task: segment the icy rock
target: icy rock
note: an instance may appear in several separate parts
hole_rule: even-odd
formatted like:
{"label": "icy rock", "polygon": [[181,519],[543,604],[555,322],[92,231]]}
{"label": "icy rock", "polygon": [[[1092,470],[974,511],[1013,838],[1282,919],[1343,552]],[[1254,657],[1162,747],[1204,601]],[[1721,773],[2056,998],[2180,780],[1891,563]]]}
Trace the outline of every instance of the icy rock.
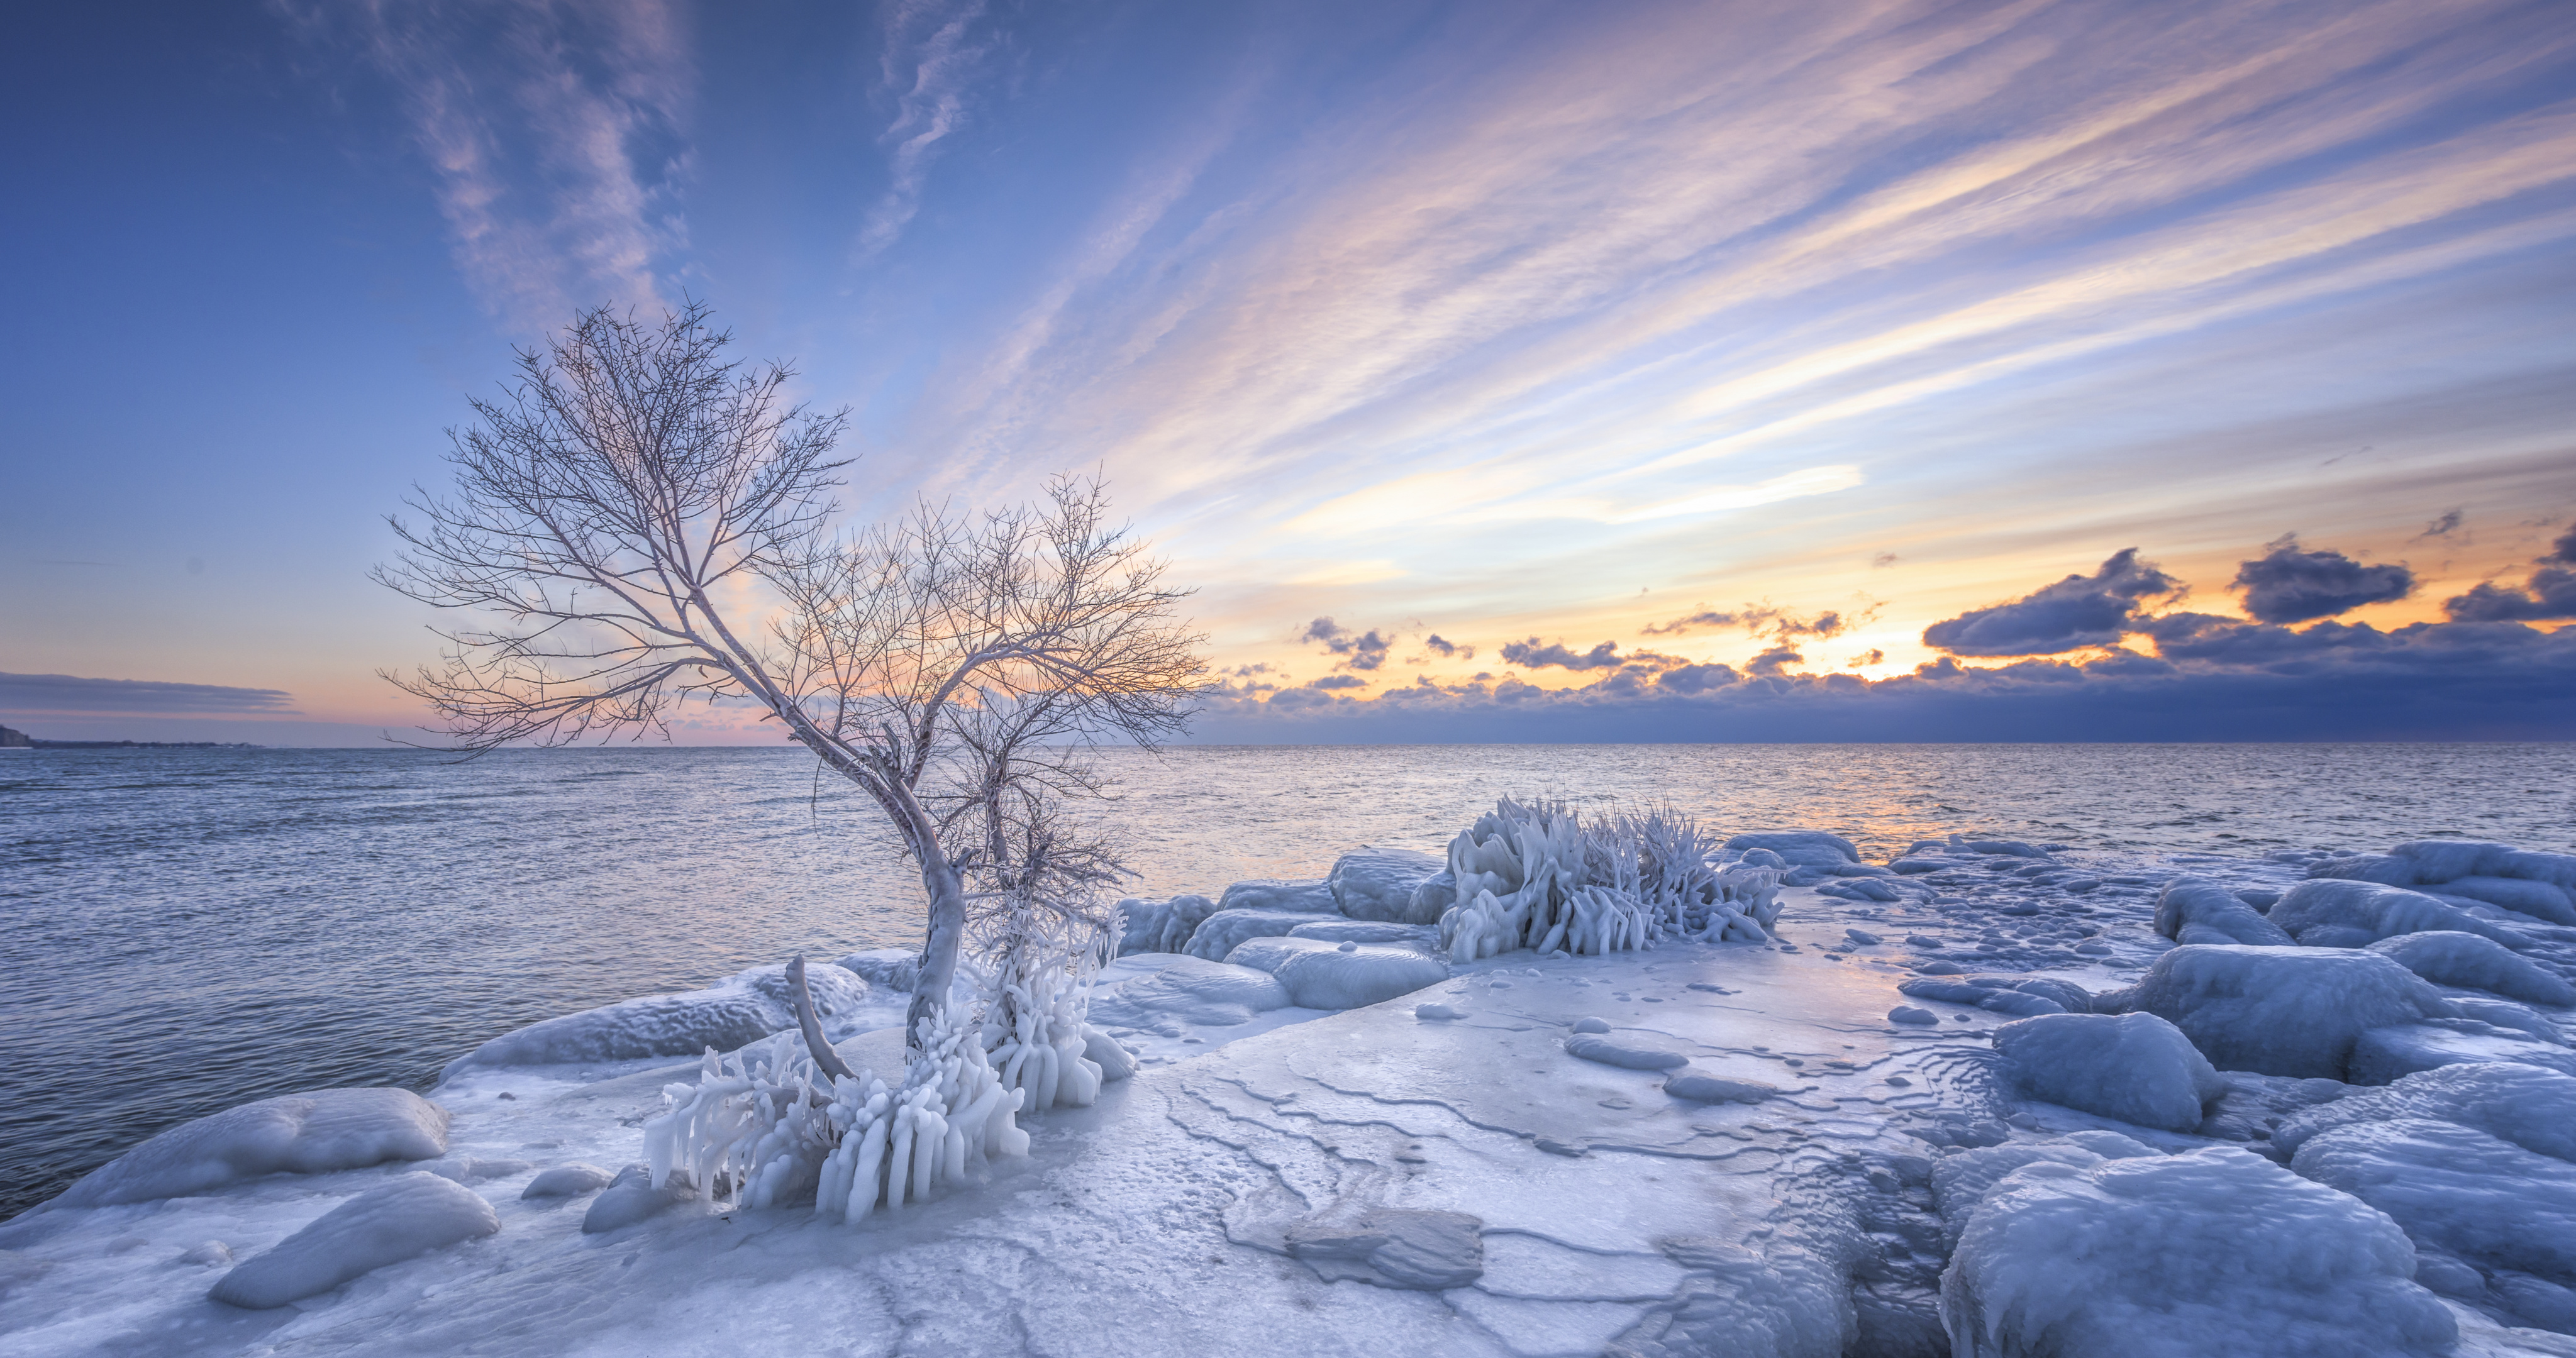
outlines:
{"label": "icy rock", "polygon": [[603,1234],[637,1223],[672,1206],[693,1200],[697,1195],[687,1171],[674,1171],[662,1187],[654,1188],[650,1166],[635,1162],[622,1169],[590,1205],[580,1226],[583,1234]]}
{"label": "icy rock", "polygon": [[2122,1158],[2084,1167],[2040,1163],[2015,1171],[1987,1196],[1970,1220],[1941,1284],[1941,1313],[1956,1358],[2191,1358],[2228,1352],[2325,1357],[2448,1354],[2458,1335],[2449,1310],[2412,1279],[2416,1256],[2404,1233],[2379,1211],[2235,1147],[2210,1147],[2179,1155]]}
{"label": "icy rock", "polygon": [[422,1171],[434,1174],[462,1185],[469,1185],[489,1179],[508,1177],[534,1168],[531,1162],[517,1159],[503,1159],[485,1160],[466,1157],[426,1163],[420,1167]]}
{"label": "icy rock", "polygon": [[1447,980],[1449,967],[1441,959],[1412,948],[1328,942],[1318,939],[1277,936],[1250,939],[1226,955],[1228,964],[1269,972],[1287,991],[1291,1003],[1301,1007],[1338,1010],[1365,1007]]}
{"label": "icy rock", "polygon": [[2474,934],[2446,931],[2406,933],[2368,944],[2368,951],[2389,957],[2425,979],[2441,985],[2484,990],[2518,1000],[2555,1006],[2576,1006],[2576,986],[2492,940]]}
{"label": "icy rock", "polygon": [[1999,1027],[1994,1034],[1995,1049],[2011,1063],[2017,1083],[2029,1096],[2127,1123],[2189,1133],[2204,1121],[2204,1107],[2226,1092],[2225,1081],[2176,1026],[2152,1014],[2136,1013],[2120,1016],[2069,1013],[2028,1018]]}
{"label": "icy rock", "polygon": [[1288,1253],[1305,1262],[1329,1282],[1350,1279],[1398,1289],[1437,1290],[1464,1286],[1483,1276],[1482,1220],[1462,1213],[1379,1208],[1362,1214],[1354,1223],[1334,1224],[1310,1220],[1291,1225],[1285,1234]]}
{"label": "icy rock", "polygon": [[1415,1006],[1415,1015],[1418,1020],[1429,1021],[1455,1021],[1464,1019],[1468,1016],[1466,1012],[1445,1004],[1437,1003],[1426,1003]]}
{"label": "icy rock", "polygon": [[2298,1174],[2354,1196],[2392,1217],[2417,1242],[2478,1263],[2535,1274],[2561,1286],[2576,1282],[2576,1166],[2451,1122],[2404,1118],[2344,1125],[2308,1138],[2293,1157],[2292,1167]]}
{"label": "icy rock", "polygon": [[229,1245],[220,1240],[208,1240],[182,1253],[174,1262],[181,1264],[200,1267],[226,1266],[235,1262],[235,1256]]}
{"label": "icy rock", "polygon": [[1137,1058],[1108,1034],[1095,1027],[1085,1024],[1083,1057],[1099,1066],[1103,1082],[1113,1082],[1130,1078],[1139,1067]]}
{"label": "icy rock", "polygon": [[2426,885],[2437,885],[2443,895],[2470,899],[2561,925],[2576,925],[2576,900],[2567,888],[2550,882],[2491,876],[2466,876]]}
{"label": "icy rock", "polygon": [[2390,959],[2371,952],[2297,947],[2186,945],[2164,952],[2135,987],[2094,997],[2097,1012],[2146,1012],[2173,1022],[2217,1068],[2287,1076],[2344,1079],[2355,1044],[2370,1029],[2448,1015],[2448,1005],[2430,985]]}
{"label": "icy rock", "polygon": [[[782,965],[749,969],[715,986],[697,991],[644,997],[542,1021],[493,1039],[446,1066],[445,1077],[469,1067],[608,1062],[667,1056],[695,1056],[710,1047],[729,1052],[796,1024]],[[810,964],[805,971],[808,988],[819,1015],[826,1024],[859,1008],[869,996],[868,981],[836,964]]]}
{"label": "icy rock", "polygon": [[1435,922],[1450,908],[1458,903],[1455,874],[1444,865],[1442,870],[1418,884],[1408,905],[1407,918],[1429,918]]}
{"label": "icy rock", "polygon": [[[2234,894],[2199,878],[2177,878],[2159,896],[2155,914],[2155,930],[2162,936],[2184,942],[2212,942],[2275,946],[2290,945],[2293,941],[2287,932]],[[2216,938],[2181,938],[2186,925],[2221,935]]]}
{"label": "icy rock", "polygon": [[2340,1127],[2404,1118],[2443,1120],[2499,1138],[2541,1155],[2576,1164],[2576,1077],[2540,1068],[2509,1064],[2456,1064],[2409,1075],[2386,1086],[2353,1092],[2344,1098],[2301,1111],[2283,1122],[2272,1139],[2282,1153],[2295,1153],[2309,1138]]}
{"label": "icy rock", "polygon": [[2559,1043],[2536,1040],[2524,1033],[2473,1020],[2435,1019],[2420,1023],[2379,1027],[2361,1034],[2348,1061],[2347,1082],[2359,1085],[2384,1085],[2410,1074],[2462,1063],[2508,1063],[2529,1065],[2576,1074],[2576,1052]]}
{"label": "icy rock", "polygon": [[1878,935],[1855,928],[1846,928],[1845,935],[1849,941],[1860,946],[1875,946],[1884,940]]}
{"label": "icy rock", "polygon": [[1939,1022],[1938,1016],[1930,1011],[1918,1007],[1901,1005],[1891,1009],[1888,1015],[1889,1022],[1911,1025],[1933,1025]]}
{"label": "icy rock", "polygon": [[1182,951],[1191,956],[1212,961],[1222,961],[1238,946],[1250,939],[1287,936],[1297,926],[1318,922],[1315,913],[1266,909],[1224,909],[1210,915],[1196,927]]}
{"label": "icy rock", "polygon": [[2307,946],[2346,946],[2343,940],[2358,936],[2353,946],[2408,933],[2439,931],[2467,932],[2510,947],[2529,943],[2522,935],[2476,918],[2419,892],[2362,881],[2310,879],[2293,885],[2269,913],[2268,921]]}
{"label": "icy rock", "polygon": [[1675,1097],[1702,1103],[1731,1103],[1758,1104],[1780,1093],[1779,1087],[1760,1081],[1723,1077],[1707,1071],[1682,1069],[1667,1077],[1663,1086],[1665,1092]]}
{"label": "icy rock", "polygon": [[1287,932],[1288,937],[1319,940],[1334,943],[1397,944],[1433,952],[1438,946],[1437,926],[1422,926],[1373,921],[1325,919],[1298,925]]}
{"label": "icy rock", "polygon": [[1183,894],[1158,903],[1131,898],[1120,903],[1124,923],[1119,954],[1181,952],[1198,925],[1216,910],[1215,904],[1203,895]]}
{"label": "icy rock", "polygon": [[173,1127],[80,1179],[53,1201],[61,1207],[95,1207],[207,1193],[240,1181],[278,1172],[313,1174],[361,1168],[389,1161],[432,1159],[446,1152],[449,1115],[445,1110],[409,1091],[391,1087],[313,1091],[260,1100]]}
{"label": "icy rock", "polygon": [[[906,948],[880,948],[853,953],[834,964],[860,977],[872,988],[896,994],[909,994],[917,984],[920,958],[918,950]],[[809,970],[809,987],[813,979]]]}
{"label": "icy rock", "polygon": [[1258,879],[1237,882],[1225,888],[1217,903],[1217,911],[1246,910],[1284,911],[1311,915],[1338,913],[1338,908],[1329,880],[1284,880]]}
{"label": "icy rock", "polygon": [[1121,1027],[1152,1028],[1161,1017],[1196,1026],[1230,1026],[1250,1021],[1253,1015],[1285,1007],[1292,1002],[1285,986],[1268,972],[1186,956],[1158,972],[1095,995],[1091,1010],[1092,1021]]}
{"label": "icy rock", "polygon": [[1666,1045],[1663,1039],[1645,1034],[1601,1033],[1575,1031],[1565,1038],[1564,1047],[1568,1054],[1593,1062],[1635,1070],[1661,1070],[1685,1066],[1690,1059],[1689,1054]]}
{"label": "icy rock", "polygon": [[1975,1212],[1995,1186],[2024,1166],[2042,1162],[2084,1168],[2112,1159],[2155,1155],[2153,1149],[2117,1133],[2094,1131],[2044,1141],[1989,1145],[1973,1148],[1934,1162],[1929,1175],[1934,1208],[1944,1224],[1943,1255],[1950,1254]]}
{"label": "icy rock", "polygon": [[1788,830],[1738,834],[1727,840],[1721,850],[1731,854],[1766,849],[1791,867],[1813,868],[1829,872],[1840,866],[1860,863],[1856,847],[1848,839],[1823,832]]}
{"label": "icy rock", "polygon": [[2001,840],[1961,840],[1956,846],[1977,854],[2031,858],[2043,858],[2047,856],[2047,850],[2019,841]]}
{"label": "icy rock", "polygon": [[1980,1007],[1985,1010],[2025,1017],[2051,1013],[2087,1013],[2094,1009],[2093,998],[2079,986],[2052,978],[1997,975],[1955,976],[1929,973],[1929,964],[1916,968],[1920,975],[1899,984],[1898,991],[1911,997]]}
{"label": "icy rock", "polygon": [[603,1188],[613,1181],[614,1176],[602,1168],[583,1162],[574,1162],[549,1168],[536,1175],[520,1195],[523,1201],[584,1195]]}
{"label": "icy rock", "polygon": [[1445,870],[1444,858],[1411,850],[1370,848],[1343,854],[1334,865],[1327,879],[1330,892],[1341,913],[1354,920],[1427,925],[1437,924],[1438,911],[1423,916],[1415,911],[1416,890],[1426,881]]}
{"label": "icy rock", "polygon": [[2566,1039],[2557,1026],[2530,1006],[2507,1000],[2470,996],[2452,996],[2447,1000],[2456,1017],[2478,1021],[2496,1027],[2520,1032],[2551,1045],[2566,1045]]}
{"label": "icy rock", "polygon": [[213,1300],[250,1309],[272,1308],[324,1292],[374,1270],[462,1241],[494,1234],[501,1230],[497,1213],[481,1196],[453,1181],[414,1171],[344,1202],[267,1251],[230,1270],[208,1293]]}
{"label": "icy rock", "polygon": [[1903,899],[1898,891],[1884,883],[1866,878],[1841,880],[1828,882],[1816,888],[1819,894],[1858,902],[1879,903],[1892,903]]}

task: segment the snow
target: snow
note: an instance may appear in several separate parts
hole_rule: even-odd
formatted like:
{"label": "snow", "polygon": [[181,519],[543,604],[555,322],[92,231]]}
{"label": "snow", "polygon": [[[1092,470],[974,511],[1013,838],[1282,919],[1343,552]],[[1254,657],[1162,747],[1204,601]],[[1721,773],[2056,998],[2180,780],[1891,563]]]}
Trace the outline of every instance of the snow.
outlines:
{"label": "snow", "polygon": [[274,1308],[324,1292],[372,1271],[459,1242],[497,1233],[502,1227],[494,1208],[472,1190],[440,1176],[414,1171],[345,1201],[270,1249],[232,1268],[210,1290],[212,1300],[247,1309]]}
{"label": "snow", "polygon": [[1941,1309],[1955,1358],[2195,1358],[2223,1352],[2325,1358],[2442,1354],[2457,1341],[2457,1324],[2439,1300],[2413,1281],[2415,1251],[2394,1222],[2362,1203],[2234,1147],[2212,1147],[2169,1156],[2132,1156],[2086,1165],[2041,1161],[2014,1170],[1991,1188],[1971,1216],[1941,1286]]}
{"label": "snow", "polygon": [[1446,864],[1437,856],[1410,850],[1371,848],[1342,855],[1335,863],[1328,878],[1329,890],[1341,913],[1353,920],[1418,925],[1434,925],[1449,902],[1434,895],[1425,898],[1417,909],[1416,892],[1423,883],[1442,872]]}
{"label": "snow", "polygon": [[2576,988],[2559,976],[2487,938],[2465,932],[2433,931],[2403,934],[2371,943],[2366,950],[2389,957],[2427,980],[2440,985],[2483,990],[2512,999],[2553,1006],[2576,1006]]}
{"label": "snow", "polygon": [[2002,1025],[1994,1034],[1995,1050],[2010,1063],[2020,1088],[2030,1096],[2125,1122],[2179,1132],[2192,1131],[2205,1119],[2205,1107],[2226,1091],[2225,1081],[2176,1026],[2152,1014],[2136,1013],[2120,1016],[2069,1013],[2040,1016]]}
{"label": "snow", "polygon": [[448,1111],[408,1091],[389,1087],[314,1091],[260,1100],[170,1128],[78,1181],[54,1201],[60,1207],[97,1207],[208,1193],[271,1173],[325,1174],[398,1160],[429,1160],[447,1152]]}
{"label": "snow", "polygon": [[1292,1004],[1305,1008],[1338,1010],[1363,1007],[1411,993],[1447,979],[1449,967],[1439,959],[1414,948],[1330,941],[1309,937],[1281,936],[1251,939],[1227,954],[1226,963],[1269,973],[1284,987]]}
{"label": "snow", "polygon": [[[492,1039],[447,1066],[448,1079],[471,1066],[513,1066],[616,1062],[652,1057],[694,1056],[708,1048],[731,1050],[796,1025],[783,965],[749,969],[711,988],[684,993],[643,997],[539,1022]],[[869,1008],[870,984],[851,970],[830,963],[807,967],[807,984],[827,1033],[848,1031],[849,1021]]]}
{"label": "snow", "polygon": [[1341,1222],[1318,1219],[1297,1223],[1283,1232],[1284,1249],[1327,1281],[1355,1280],[1379,1286],[1437,1291],[1470,1284],[1483,1275],[1482,1219],[1463,1213],[1376,1207]]}
{"label": "snow", "polygon": [[2377,953],[2326,948],[2186,944],[2163,954],[2134,989],[2096,997],[2095,1008],[2104,1012],[2143,1011],[2173,1022],[2217,1068],[2296,1077],[2345,1078],[2355,1044],[2366,1030],[2449,1015],[2440,993],[2398,963]]}

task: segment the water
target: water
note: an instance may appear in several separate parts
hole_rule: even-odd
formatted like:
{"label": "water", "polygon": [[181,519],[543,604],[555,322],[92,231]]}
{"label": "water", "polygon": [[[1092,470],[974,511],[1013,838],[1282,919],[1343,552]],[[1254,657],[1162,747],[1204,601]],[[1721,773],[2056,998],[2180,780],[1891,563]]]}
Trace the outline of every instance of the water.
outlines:
{"label": "water", "polygon": [[[0,754],[0,1031],[0,1217],[34,1203],[156,1130],[245,1101],[301,1088],[386,1082],[426,1089],[444,1061],[511,1027],[634,995],[695,987],[758,962],[919,942],[919,885],[861,804],[788,749],[507,752],[467,764],[410,751],[44,751]],[[1246,876],[1320,876],[1340,851],[1368,842],[1435,850],[1499,794],[1668,802],[1727,828],[1833,829],[1880,857],[1920,836],[1965,829],[2135,855],[2316,845],[2365,847],[2441,833],[2576,851],[2576,745],[1749,746],[1193,748],[1120,760],[1139,892],[1213,891]]]}

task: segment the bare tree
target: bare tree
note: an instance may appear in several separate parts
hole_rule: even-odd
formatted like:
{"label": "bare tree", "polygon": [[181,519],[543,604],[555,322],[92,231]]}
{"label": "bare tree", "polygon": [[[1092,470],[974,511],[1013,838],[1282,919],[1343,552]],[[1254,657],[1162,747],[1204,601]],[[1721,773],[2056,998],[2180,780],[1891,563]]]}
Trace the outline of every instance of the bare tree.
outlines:
{"label": "bare tree", "polygon": [[1103,742],[1151,747],[1180,730],[1203,667],[1159,562],[1108,517],[1097,482],[1059,479],[1039,506],[969,517],[933,506],[844,542],[828,535],[840,462],[830,457],[846,416],[783,406],[789,369],[724,361],[730,335],[708,329],[706,307],[693,303],[653,326],[600,309],[584,312],[542,352],[523,349],[501,399],[470,402],[479,424],[451,434],[458,487],[453,498],[412,497],[419,522],[390,521],[408,549],[374,578],[417,601],[498,615],[494,626],[445,632],[446,664],[386,678],[433,705],[452,750],[657,734],[684,699],[746,699],[877,804],[920,871],[928,902],[928,940],[906,1032],[948,997],[974,903],[987,915],[1096,924],[1095,891],[1120,872],[1113,841],[1071,811],[1105,786],[1090,757]]}

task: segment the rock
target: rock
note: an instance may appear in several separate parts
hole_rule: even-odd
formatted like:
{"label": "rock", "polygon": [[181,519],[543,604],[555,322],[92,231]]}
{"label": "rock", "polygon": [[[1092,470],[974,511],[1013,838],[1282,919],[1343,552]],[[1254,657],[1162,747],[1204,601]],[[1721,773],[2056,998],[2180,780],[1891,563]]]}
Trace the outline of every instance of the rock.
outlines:
{"label": "rock", "polygon": [[1604,1019],[1597,1017],[1585,1017],[1575,1021],[1569,1025],[1569,1031],[1576,1033],[1607,1034],[1613,1031],[1612,1026]]}
{"label": "rock", "polygon": [[2206,1107],[2227,1091],[2226,1082],[2176,1026],[2152,1014],[2137,1013],[2121,1016],[2070,1013],[2027,1018],[1995,1029],[1995,1049],[2011,1064],[2017,1084],[2031,1097],[2130,1123],[2177,1132],[2192,1132],[2204,1121]]}
{"label": "rock", "polygon": [[446,1152],[449,1115],[445,1110],[409,1091],[391,1087],[312,1091],[260,1100],[173,1127],[80,1179],[53,1201],[64,1207],[95,1207],[201,1194],[272,1173],[329,1173],[392,1161],[432,1159]]}
{"label": "rock", "polygon": [[1880,936],[1855,928],[1846,928],[1846,938],[1859,946],[1872,946],[1880,944],[1883,940]]}
{"label": "rock", "polygon": [[1585,1060],[1628,1069],[1645,1071],[1677,1068],[1689,1063],[1689,1054],[1665,1045],[1663,1039],[1635,1034],[1572,1032],[1564,1040],[1564,1048],[1569,1054]]}
{"label": "rock", "polygon": [[1389,1000],[1446,980],[1449,973],[1445,961],[1412,948],[1327,942],[1319,939],[1278,936],[1250,939],[1226,955],[1229,964],[1270,972],[1299,1007],[1338,1010],[1356,1008]]}
{"label": "rock", "polygon": [[1337,943],[1392,944],[1412,947],[1426,951],[1437,951],[1438,929],[1434,927],[1359,920],[1323,919],[1291,928],[1286,936]]}
{"label": "rock", "polygon": [[2509,947],[2528,947],[2528,940],[2519,934],[2477,918],[2419,892],[2362,881],[2310,879],[2290,887],[2266,918],[2305,946],[2363,946],[2372,941],[2415,932],[2444,931],[2471,933]]}
{"label": "rock", "polygon": [[1312,1266],[1326,1281],[1356,1280],[1397,1289],[1440,1290],[1472,1284],[1483,1272],[1480,1218],[1460,1213],[1380,1208],[1364,1213],[1350,1223],[1332,1224],[1309,1220],[1290,1226],[1285,1236],[1288,1253]]}
{"label": "rock", "polygon": [[1443,913],[1457,903],[1456,882],[1455,873],[1445,868],[1417,886],[1408,907],[1409,918],[1427,918],[1436,922]]}
{"label": "rock", "polygon": [[[2288,933],[2236,895],[2205,880],[2182,877],[2167,885],[2159,896],[2154,919],[2157,934],[2186,943],[2238,943],[2266,946],[2287,946],[2294,941]],[[2187,926],[2193,937],[2183,938]]]}
{"label": "rock", "polygon": [[1920,1007],[1900,1005],[1892,1009],[1888,1015],[1889,1022],[1911,1025],[1936,1025],[1939,1021],[1937,1015]]}
{"label": "rock", "polygon": [[[918,950],[909,948],[881,948],[854,953],[838,960],[835,965],[861,978],[873,989],[894,994],[910,994],[917,985],[920,958]],[[813,979],[809,973],[809,987]]]}
{"label": "rock", "polygon": [[411,1172],[340,1204],[269,1250],[230,1270],[208,1293],[213,1300],[250,1309],[273,1308],[329,1290],[369,1272],[461,1241],[498,1233],[501,1224],[491,1205],[467,1188],[429,1173]]}
{"label": "rock", "polygon": [[1415,912],[1415,897],[1422,884],[1444,871],[1446,861],[1433,855],[1408,850],[1369,848],[1341,855],[1327,879],[1331,896],[1342,914],[1353,920],[1420,925],[1437,924],[1438,912],[1423,917]]}
{"label": "rock", "polygon": [[1120,902],[1124,924],[1119,954],[1181,952],[1198,925],[1217,909],[1206,896],[1183,894],[1158,903],[1133,898]]}
{"label": "rock", "polygon": [[584,1234],[602,1234],[635,1224],[670,1207],[695,1199],[697,1195],[686,1171],[674,1170],[662,1188],[653,1187],[649,1167],[637,1162],[622,1169],[593,1202],[585,1214],[581,1229]]}
{"label": "rock", "polygon": [[520,1194],[523,1201],[584,1195],[606,1187],[615,1177],[602,1168],[583,1162],[574,1162],[545,1169],[535,1177]]}
{"label": "rock", "polygon": [[508,1177],[534,1168],[530,1161],[514,1159],[484,1160],[460,1157],[422,1165],[421,1170],[464,1185],[469,1185],[490,1179]]}

